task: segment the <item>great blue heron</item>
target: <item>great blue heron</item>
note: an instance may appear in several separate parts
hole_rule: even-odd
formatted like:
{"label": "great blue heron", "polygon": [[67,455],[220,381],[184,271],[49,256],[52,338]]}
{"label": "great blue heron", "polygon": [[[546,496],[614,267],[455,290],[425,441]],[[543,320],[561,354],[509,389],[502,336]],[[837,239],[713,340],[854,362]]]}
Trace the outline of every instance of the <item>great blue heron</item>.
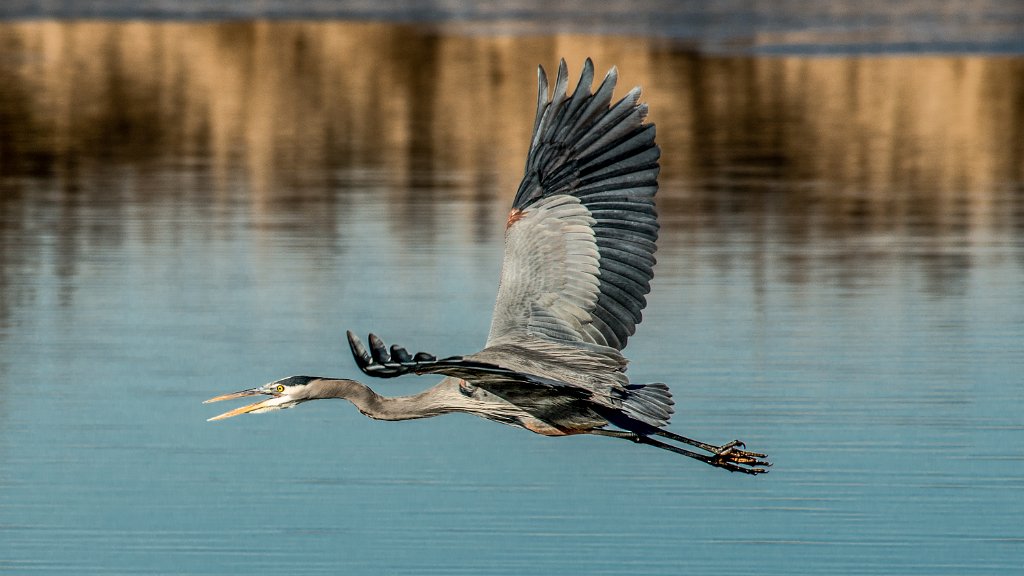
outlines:
{"label": "great blue heron", "polygon": [[717,447],[664,430],[673,412],[673,400],[666,384],[631,384],[625,373],[627,361],[620,352],[640,321],[653,272],[658,224],[654,203],[661,151],[655,143],[655,125],[645,122],[647,104],[639,103],[640,89],[636,87],[618,102],[610,103],[618,72],[613,67],[593,93],[594,65],[587,59],[575,91],[568,95],[568,72],[562,59],[551,97],[543,67],[539,68],[537,110],[525,171],[506,222],[504,259],[491,327],[485,348],[475,354],[439,359],[423,352],[413,356],[397,345],[388,350],[380,339],[370,334],[370,352],[350,331],[347,336],[357,364],[367,376],[393,377],[408,373],[445,375],[440,383],[414,396],[383,397],[358,381],[297,375],[246,390],[213,398],[207,402],[264,394],[270,398],[215,416],[213,420],[292,407],[312,399],[345,398],[371,419],[392,420],[424,418],[459,411],[549,436],[589,434],[620,438],[665,449],[728,470],[756,474],[765,472],[764,454],[745,451],[738,440]]}

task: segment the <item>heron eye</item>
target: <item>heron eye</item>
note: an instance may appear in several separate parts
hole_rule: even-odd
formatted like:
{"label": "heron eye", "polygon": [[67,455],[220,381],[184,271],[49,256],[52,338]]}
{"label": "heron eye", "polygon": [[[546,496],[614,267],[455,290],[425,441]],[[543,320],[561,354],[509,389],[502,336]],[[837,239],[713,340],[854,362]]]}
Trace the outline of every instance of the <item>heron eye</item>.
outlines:
{"label": "heron eye", "polygon": [[283,393],[285,390],[285,386],[280,384],[276,386],[276,391],[279,393]]}

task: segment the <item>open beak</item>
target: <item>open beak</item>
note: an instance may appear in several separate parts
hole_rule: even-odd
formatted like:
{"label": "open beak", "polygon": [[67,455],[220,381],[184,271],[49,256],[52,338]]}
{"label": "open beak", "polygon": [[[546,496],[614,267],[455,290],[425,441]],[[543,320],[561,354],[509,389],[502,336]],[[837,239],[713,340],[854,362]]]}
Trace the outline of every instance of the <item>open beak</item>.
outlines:
{"label": "open beak", "polygon": [[[240,407],[208,419],[208,421],[220,420],[270,407],[267,405],[278,399],[272,396],[255,403]],[[215,397],[205,401],[204,403],[211,403],[243,397],[265,394],[259,387],[223,395]]]}

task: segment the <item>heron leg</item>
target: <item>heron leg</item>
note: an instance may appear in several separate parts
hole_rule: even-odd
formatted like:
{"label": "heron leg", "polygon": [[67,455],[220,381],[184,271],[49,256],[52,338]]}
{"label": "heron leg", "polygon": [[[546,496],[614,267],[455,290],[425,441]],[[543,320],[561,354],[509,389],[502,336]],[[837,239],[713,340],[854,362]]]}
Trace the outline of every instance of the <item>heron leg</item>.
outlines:
{"label": "heron leg", "polygon": [[[645,444],[676,453],[705,463],[712,466],[719,467],[734,472],[741,472],[753,475],[767,473],[765,469],[756,466],[771,466],[768,462],[756,459],[761,455],[734,449],[737,444],[731,443],[720,448],[690,440],[686,443],[696,447],[707,446],[712,455],[706,455],[695,452],[654,439],[646,435],[625,431],[596,429],[589,432],[596,435],[626,439],[641,444]],[[671,438],[676,435],[666,432],[665,437]]]}
{"label": "heron leg", "polygon": [[736,456],[756,459],[767,457],[764,454],[742,450],[745,446],[745,443],[739,440],[735,440],[720,446],[715,446],[695,440],[664,430],[659,429],[653,434],[678,442],[687,444],[717,455],[731,454]]}

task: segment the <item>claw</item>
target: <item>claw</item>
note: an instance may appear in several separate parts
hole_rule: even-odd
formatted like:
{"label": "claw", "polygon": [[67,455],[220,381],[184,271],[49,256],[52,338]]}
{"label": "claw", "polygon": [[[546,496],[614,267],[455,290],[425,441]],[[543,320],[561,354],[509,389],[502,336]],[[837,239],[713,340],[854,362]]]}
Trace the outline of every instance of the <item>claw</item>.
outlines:
{"label": "claw", "polygon": [[721,449],[727,449],[737,447],[741,448],[741,449],[746,447],[745,443],[739,440],[734,440],[722,446]]}
{"label": "claw", "polygon": [[713,450],[713,455],[709,460],[709,464],[734,472],[741,472],[753,475],[767,473],[766,467],[771,467],[771,463],[760,458],[766,458],[765,454],[742,450],[746,445],[741,441],[735,440]]}
{"label": "claw", "polygon": [[731,455],[756,458],[763,458],[767,456],[764,454],[753,452],[749,452],[738,448],[745,448],[745,443],[739,440],[735,440],[713,450],[715,454],[720,456]]}
{"label": "claw", "polygon": [[772,466],[769,462],[751,459],[742,461],[732,460],[725,460],[714,458],[708,463],[713,466],[722,468],[732,472],[740,472],[751,475],[763,474],[769,472],[764,468],[754,466],[763,466],[768,467]]}

